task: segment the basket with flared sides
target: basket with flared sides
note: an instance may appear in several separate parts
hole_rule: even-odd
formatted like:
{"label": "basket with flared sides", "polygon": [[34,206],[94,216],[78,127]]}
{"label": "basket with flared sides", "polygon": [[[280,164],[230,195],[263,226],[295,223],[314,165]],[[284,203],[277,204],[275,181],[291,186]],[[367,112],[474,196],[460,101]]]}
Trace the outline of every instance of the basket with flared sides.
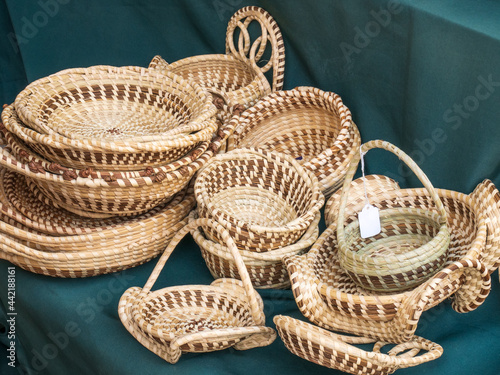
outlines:
{"label": "basket with flared sides", "polygon": [[[7,148],[1,150],[0,164],[7,168],[25,176],[32,192],[35,189],[59,207],[83,216],[101,218],[117,215],[127,216],[142,213],[166,201],[179,191],[186,187],[196,171],[208,161],[220,148],[231,131],[229,122],[218,130],[217,135],[210,143],[190,152],[186,157],[180,160],[183,164],[180,168],[150,169],[145,173],[137,175],[131,174],[109,172],[83,174],[79,170],[69,169],[52,171],[53,164],[35,157],[25,149],[25,153],[18,152],[19,157]],[[6,107],[3,114],[12,114],[11,107]],[[7,129],[2,129],[5,138],[9,138]],[[20,150],[21,144],[17,143],[13,150]]]}
{"label": "basket with flared sides", "polygon": [[246,110],[235,120],[237,124],[233,133],[228,140],[228,149],[256,147],[289,154],[301,162],[304,167],[312,171],[318,179],[322,187],[323,193],[327,196],[337,189],[342,183],[350,161],[359,147],[360,143],[359,133],[356,126],[352,121],[350,112],[337,94],[310,87],[299,87],[292,90],[275,92],[263,98],[252,107]]}
{"label": "basket with flared sides", "polygon": [[[439,345],[423,338],[414,336],[411,341],[396,345],[385,354],[380,351],[387,343],[334,333],[313,325],[287,316],[278,315],[273,318],[279,334],[287,349],[292,353],[302,358],[320,365],[355,375],[389,375],[398,369],[412,367],[439,358],[443,352],[443,348]],[[366,344],[374,342],[373,351],[367,351],[357,347],[353,344]]]}
{"label": "basket with flared sides", "polygon": [[[186,217],[195,204],[195,200],[192,188],[179,192],[167,203],[159,206],[141,215],[130,218],[115,218],[104,220],[94,220],[80,217],[37,201],[36,197],[22,184],[24,179],[13,172],[1,169],[2,187],[0,201],[0,259],[4,259],[28,271],[55,277],[85,277],[118,271],[139,265],[157,256],[176,232],[186,224]],[[21,191],[17,192],[11,191],[20,187]]]}
{"label": "basket with flared sides", "polygon": [[[254,104],[262,97],[272,92],[281,90],[283,86],[285,62],[285,55],[283,38],[276,22],[264,9],[254,6],[248,6],[237,11],[229,21],[226,34],[226,54],[211,54],[188,57],[169,64],[159,56],[154,57],[148,67],[163,72],[171,72],[198,83],[213,94],[219,109],[219,116],[228,120],[227,112],[228,108],[239,105],[244,109]],[[260,28],[260,35],[252,41],[250,30],[253,23],[257,23]],[[257,65],[262,57],[266,58],[266,50],[270,47],[271,52],[267,63],[262,66]],[[264,74],[272,68],[272,86],[268,81]]]}
{"label": "basket with flared sides", "polygon": [[[299,255],[305,253],[312,245],[316,240],[319,234],[318,224],[321,216],[319,212],[315,219],[305,233],[298,241],[291,245],[261,253],[240,250],[240,254],[244,262],[250,277],[251,281],[255,288],[266,289],[270,288],[275,289],[284,289],[290,287],[290,282],[286,268],[282,261],[283,257],[291,255]],[[234,278],[239,279],[239,274],[237,266],[230,252],[227,247],[223,245],[208,239],[200,228],[194,228],[191,233],[195,241],[200,248],[203,257],[210,271],[215,278]],[[194,211],[189,216],[190,220],[194,220],[198,216]]]}
{"label": "basket with flared sides", "polygon": [[[451,237],[449,252],[443,269],[422,284],[413,289],[397,293],[379,293],[362,288],[354,282],[340,265],[336,232],[336,223],[331,224],[315,243],[307,255],[289,257],[285,259],[297,304],[302,314],[314,323],[328,329],[338,330],[383,341],[400,343],[411,339],[417,326],[421,312],[430,309],[446,299],[451,298],[453,308],[459,312],[470,312],[482,304],[489,292],[491,284],[490,274],[497,268],[500,251],[496,234],[500,219],[497,209],[499,193],[490,180],[485,180],[469,195],[442,189],[435,190],[446,208]],[[434,200],[425,189],[394,189],[393,182],[387,181],[388,193],[371,202],[375,206],[381,209],[404,205],[410,207],[437,210]],[[355,195],[351,195],[349,203],[346,207],[347,223],[356,220],[356,213],[365,205],[365,197],[361,190]],[[341,199],[334,195],[331,199]]]}
{"label": "basket with flared sides", "polygon": [[[259,252],[265,252],[293,244],[300,239],[311,225],[324,202],[324,197],[321,191],[317,178],[289,155],[254,149],[236,149],[229,152],[215,156],[198,172],[195,183],[195,195],[197,200],[199,217],[212,218],[227,228],[240,250]],[[220,242],[216,233],[209,229],[204,234],[213,241]]]}
{"label": "basket with flared sides", "polygon": [[[272,328],[266,327],[262,300],[253,287],[246,269],[237,249],[228,232],[220,225],[209,219],[197,219],[184,226],[172,239],[143,288],[133,287],[125,291],[120,300],[118,309],[120,318],[126,329],[144,346],[170,363],[176,363],[183,352],[208,352],[232,347],[238,350],[243,350],[268,345],[274,341],[276,334]],[[238,265],[241,280],[227,279],[216,280],[210,285],[189,285],[163,288],[155,291],[151,291],[167,260],[177,244],[189,231],[198,226],[205,228],[210,226],[219,232]]]}
{"label": "basket with flared sides", "polygon": [[169,72],[162,74],[146,68],[130,67],[96,66],[96,67],[68,69],[33,82],[17,95],[14,105],[18,121],[4,121],[5,126],[33,150],[49,160],[67,167],[82,169],[89,167],[106,170],[139,170],[148,167],[155,167],[177,160],[203,141],[209,141],[217,130],[216,111],[211,96],[195,83]]}
{"label": "basket with flared sides", "polygon": [[[414,161],[396,147],[388,142],[376,140],[363,144],[352,160],[347,172],[340,200],[337,221],[337,232],[340,265],[357,284],[367,289],[384,292],[398,291],[411,288],[421,283],[440,270],[447,257],[450,235],[447,223],[446,212],[443,205],[429,180]],[[414,171],[435,202],[438,212],[415,207],[392,207],[380,211],[380,233],[371,237],[363,238],[360,233],[359,221],[355,220],[346,225],[345,220],[345,209],[352,180],[361,158],[361,154],[373,148],[380,148],[390,151],[396,155]]]}

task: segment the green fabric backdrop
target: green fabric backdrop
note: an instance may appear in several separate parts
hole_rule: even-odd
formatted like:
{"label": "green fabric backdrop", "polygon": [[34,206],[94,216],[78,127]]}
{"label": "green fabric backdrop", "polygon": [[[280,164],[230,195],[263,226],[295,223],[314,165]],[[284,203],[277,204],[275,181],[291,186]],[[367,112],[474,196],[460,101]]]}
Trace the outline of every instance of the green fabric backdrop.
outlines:
{"label": "green fabric backdrop", "polygon": [[[483,179],[488,178],[500,186],[500,18],[500,2],[496,0],[387,1],[377,0],[290,0],[286,1],[200,0],[85,0],[0,0],[0,100],[9,104],[28,82],[66,68],[101,64],[146,66],[154,55],[159,54],[170,62],[188,56],[211,53],[223,53],[227,22],[235,11],[246,5],[259,5],[273,15],[283,33],[286,52],[285,89],[301,86],[313,86],[338,93],[352,112],[364,141],[379,138],[395,143],[412,156],[436,186],[468,193]],[[169,365],[136,342],[121,325],[116,310],[119,297],[130,285],[142,286],[154,266],[153,262],[116,274],[78,280],[63,280],[34,275],[16,268],[16,326],[18,366],[14,371],[8,367],[4,349],[0,355],[0,372],[7,374],[268,374],[337,373],[291,355],[278,338],[270,347],[241,352],[232,350],[202,355],[185,355],[177,365]],[[494,274],[492,294],[478,310],[464,315],[456,314],[446,302],[425,313],[416,333],[443,345],[444,353],[440,359],[414,368],[398,370],[399,374],[480,374],[495,375],[500,374],[500,296],[497,273]],[[194,243],[188,238],[174,253],[156,287],[192,283],[209,283],[212,279]],[[415,177],[390,154],[374,150],[367,157],[367,173],[381,173],[395,178],[404,186],[418,186]],[[290,291],[262,291],[269,325],[276,314],[300,316]],[[7,261],[0,263],[0,324],[7,329]],[[0,327],[0,341],[7,344],[7,332]]]}

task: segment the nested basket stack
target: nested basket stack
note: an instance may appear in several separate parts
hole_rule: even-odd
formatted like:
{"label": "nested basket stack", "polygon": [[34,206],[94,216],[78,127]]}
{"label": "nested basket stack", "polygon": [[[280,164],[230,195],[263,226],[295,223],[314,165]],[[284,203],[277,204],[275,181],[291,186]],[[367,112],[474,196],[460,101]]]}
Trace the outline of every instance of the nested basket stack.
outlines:
{"label": "nested basket stack", "polygon": [[292,90],[275,92],[261,99],[257,104],[243,112],[240,116],[232,119],[236,122],[234,133],[228,138],[228,150],[239,148],[257,147],[269,150],[290,154],[295,158],[307,169],[313,172],[319,181],[324,195],[328,197],[342,185],[349,164],[361,142],[359,132],[356,125],[352,121],[350,110],[345,106],[341,98],[337,94],[310,87],[299,87]]}
{"label": "nested basket stack", "polygon": [[[289,350],[299,356],[322,365],[354,374],[388,374],[399,368],[413,366],[439,357],[443,351],[438,345],[413,335],[422,312],[431,308],[448,298],[452,298],[452,307],[459,312],[468,312],[480,306],[488,295],[491,285],[490,274],[498,267],[500,215],[499,206],[500,194],[491,181],[485,180],[469,195],[442,189],[435,190],[446,211],[448,227],[450,231],[450,244],[445,261],[441,269],[427,280],[411,289],[395,292],[383,292],[370,290],[359,285],[341,265],[337,226],[349,225],[357,221],[357,214],[367,203],[362,178],[350,183],[349,199],[345,207],[344,223],[337,220],[344,191],[337,192],[329,200],[325,208],[325,218],[329,226],[313,246],[307,255],[290,257],[285,260],[290,275],[295,299],[300,310],[310,321],[319,327],[287,317],[277,316],[275,320],[279,333]],[[439,212],[439,206],[427,189],[400,189],[395,181],[383,176],[367,176],[365,181],[368,193],[372,187],[377,192],[369,196],[370,203],[382,210],[405,207],[414,209]],[[400,344],[387,354],[380,353],[380,347],[389,342]],[[377,341],[372,351],[366,351],[352,345]],[[326,330],[342,331],[359,337],[337,335]],[[409,355],[397,355],[405,350],[410,350]],[[421,350],[427,350],[426,354],[415,356]]]}
{"label": "nested basket stack", "polygon": [[[215,220],[228,230],[240,251],[254,285],[260,288],[285,288],[289,286],[289,279],[282,261],[283,256],[303,253],[310,247],[317,237],[320,214],[319,210],[323,206],[324,200],[317,178],[289,155],[256,149],[239,149],[215,156],[199,171],[195,181],[195,194],[197,202],[197,215],[202,218],[210,218]],[[193,231],[194,237],[210,270],[215,277],[237,277],[237,270],[218,234],[208,229],[203,231],[197,230]]]}
{"label": "nested basket stack", "polygon": [[187,216],[195,202],[191,180],[197,170],[219,151],[231,131],[230,124],[221,125],[215,116],[216,112],[211,96],[198,86],[174,74],[159,74],[147,68],[98,66],[88,68],[68,69],[34,82],[19,94],[14,104],[6,107],[2,113],[2,137],[6,144],[1,154],[3,196],[0,209],[1,257],[31,271],[57,277],[82,277],[111,272],[134,266],[157,256],[174,234],[187,220]]}
{"label": "nested basket stack", "polygon": [[[226,33],[226,54],[211,54],[188,57],[169,64],[159,56],[155,56],[148,67],[163,72],[171,72],[198,83],[213,95],[218,111],[218,118],[224,122],[229,120],[234,111],[240,112],[256,103],[259,99],[268,94],[282,89],[284,80],[285,58],[284,42],[279,27],[270,14],[263,9],[255,6],[248,6],[237,11],[229,21]],[[264,74],[272,69],[272,80],[271,85]],[[256,24],[258,31],[252,29]]]}

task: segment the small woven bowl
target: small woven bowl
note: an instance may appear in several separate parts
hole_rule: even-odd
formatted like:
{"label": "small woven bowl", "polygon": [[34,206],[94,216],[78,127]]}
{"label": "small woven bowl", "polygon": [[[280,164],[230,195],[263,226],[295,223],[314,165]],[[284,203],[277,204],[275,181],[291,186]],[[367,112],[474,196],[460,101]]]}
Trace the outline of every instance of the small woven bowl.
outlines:
{"label": "small woven bowl", "polygon": [[350,112],[337,94],[310,87],[300,87],[292,90],[275,92],[263,98],[252,107],[246,110],[238,117],[234,133],[228,138],[228,149],[255,147],[289,154],[298,160],[306,168],[314,173],[318,179],[325,195],[329,194],[341,184],[345,175],[350,159],[355,155],[351,150],[359,148],[360,140],[357,136],[356,126],[352,121]]}
{"label": "small woven bowl", "polygon": [[[295,243],[309,228],[324,203],[324,198],[317,179],[313,174],[305,169],[294,159],[288,155],[253,149],[237,149],[226,153],[215,156],[198,172],[195,183],[195,194],[198,205],[198,213],[200,217],[213,218],[229,230],[239,249],[257,252],[265,252]],[[219,242],[217,235],[209,230],[204,234],[211,240]]]}

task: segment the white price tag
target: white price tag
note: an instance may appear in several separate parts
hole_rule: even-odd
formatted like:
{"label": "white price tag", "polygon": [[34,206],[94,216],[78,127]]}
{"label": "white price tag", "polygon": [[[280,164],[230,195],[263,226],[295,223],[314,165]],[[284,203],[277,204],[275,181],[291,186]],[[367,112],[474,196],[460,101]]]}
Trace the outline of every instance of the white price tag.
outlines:
{"label": "white price tag", "polygon": [[363,208],[361,212],[358,213],[358,217],[360,229],[360,233],[362,238],[366,238],[374,236],[381,232],[381,227],[379,213],[379,209],[367,203]]}

